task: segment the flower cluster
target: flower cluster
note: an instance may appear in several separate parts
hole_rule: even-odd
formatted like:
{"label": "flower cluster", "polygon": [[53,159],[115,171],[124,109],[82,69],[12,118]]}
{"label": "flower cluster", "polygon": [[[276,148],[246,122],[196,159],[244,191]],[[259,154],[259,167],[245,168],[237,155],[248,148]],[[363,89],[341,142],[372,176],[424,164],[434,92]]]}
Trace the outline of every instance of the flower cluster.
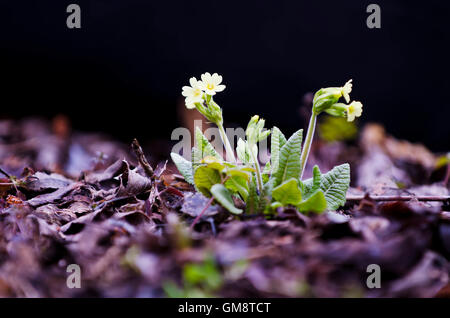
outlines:
{"label": "flower cluster", "polygon": [[218,92],[222,92],[226,86],[221,84],[222,80],[222,76],[216,73],[212,74],[212,75],[208,72],[201,75],[201,79],[199,82],[194,76],[190,80],[190,86],[184,86],[182,89],[182,94],[185,98],[186,107],[189,109],[195,109],[197,103],[201,103],[209,97],[206,96],[213,96]]}
{"label": "flower cluster", "polygon": [[222,84],[222,76],[216,73],[211,74],[207,72],[201,75],[201,79],[199,82],[194,76],[190,80],[190,86],[184,86],[182,89],[182,94],[185,98],[185,104],[188,109],[192,109],[196,108],[206,119],[218,126],[221,137],[226,149],[227,157],[231,162],[235,162],[234,152],[224,130],[223,125],[222,109],[213,99],[213,95],[224,90],[226,86]]}
{"label": "flower cluster", "polygon": [[315,94],[313,102],[313,112],[317,115],[324,111],[331,115],[339,117],[346,117],[349,122],[354,120],[356,117],[360,117],[362,113],[362,103],[358,101],[353,101],[349,104],[340,103],[338,102],[341,97],[345,98],[346,103],[350,103],[350,94],[352,90],[352,80],[349,80],[344,86],[340,87],[334,87],[324,88],[320,90]]}
{"label": "flower cluster", "polygon": [[211,74],[207,72],[201,75],[201,79],[199,82],[194,76],[190,80],[190,86],[184,86],[182,89],[182,94],[185,98],[185,104],[188,109],[193,109],[195,108],[209,120],[219,126],[221,126],[223,120],[222,117],[222,110],[213,100],[212,96],[219,92],[223,91],[226,87],[222,84],[222,76],[216,73]]}

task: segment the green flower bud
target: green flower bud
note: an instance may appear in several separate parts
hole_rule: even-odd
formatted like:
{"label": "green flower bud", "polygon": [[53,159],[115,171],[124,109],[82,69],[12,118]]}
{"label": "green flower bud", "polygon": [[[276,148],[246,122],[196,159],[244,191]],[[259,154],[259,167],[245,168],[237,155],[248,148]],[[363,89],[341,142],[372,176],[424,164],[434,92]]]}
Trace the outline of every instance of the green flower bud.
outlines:
{"label": "green flower bud", "polygon": [[342,96],[348,102],[351,100],[349,95],[352,89],[352,80],[350,80],[342,87],[335,87],[323,88],[316,92],[313,101],[313,112],[317,115],[326,110],[330,108],[339,101]]}
{"label": "green flower bud", "polygon": [[337,117],[346,117],[347,113],[348,105],[347,105],[343,103],[338,103],[334,104],[330,107],[324,111],[330,115]]}
{"label": "green flower bud", "polygon": [[259,119],[259,116],[257,115],[253,115],[255,116],[252,116],[247,126],[246,134],[249,129],[250,128],[256,125]]}
{"label": "green flower bud", "polygon": [[316,93],[314,98],[313,101],[313,112],[317,115],[331,107],[333,104],[337,103],[340,97],[342,96],[340,92],[334,88],[326,88],[320,90]]}
{"label": "green flower bud", "polygon": [[211,99],[210,99],[207,105],[206,112],[204,113],[199,110],[208,120],[217,125],[221,125],[223,123],[222,110],[219,105],[218,105]]}
{"label": "green flower bud", "polygon": [[253,145],[260,141],[264,140],[270,134],[270,130],[264,131],[263,131],[265,123],[265,119],[259,119],[259,115],[254,115],[250,120],[246,130],[247,140],[249,143]]}

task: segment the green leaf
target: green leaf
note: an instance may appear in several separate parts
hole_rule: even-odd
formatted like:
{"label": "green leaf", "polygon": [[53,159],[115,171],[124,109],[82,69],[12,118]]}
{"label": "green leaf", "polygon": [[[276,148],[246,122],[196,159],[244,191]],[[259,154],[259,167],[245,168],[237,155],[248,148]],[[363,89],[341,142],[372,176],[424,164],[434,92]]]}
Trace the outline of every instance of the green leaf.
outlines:
{"label": "green leaf", "polygon": [[273,127],[273,129],[271,137],[271,165],[272,169],[276,169],[279,165],[279,159],[281,148],[283,147],[287,140],[283,133],[282,133],[278,127]]}
{"label": "green leaf", "polygon": [[249,181],[251,177],[251,173],[249,171],[243,170],[246,168],[240,167],[232,167],[234,168],[229,168],[225,170],[226,175],[232,177],[240,177],[246,180],[247,181]]}
{"label": "green leaf", "polygon": [[284,205],[280,202],[277,201],[273,202],[270,206],[271,209],[276,209],[283,206]]}
{"label": "green leaf", "polygon": [[301,152],[302,134],[303,130],[299,130],[292,135],[286,143],[282,146],[279,159],[279,167],[274,167],[275,169],[273,176],[275,180],[275,186],[276,186],[291,178],[298,178],[301,170],[301,164],[300,160]]}
{"label": "green leaf", "polygon": [[193,167],[194,172],[201,164],[202,157],[202,153],[195,147],[192,147],[192,150],[191,163]]}
{"label": "green leaf", "polygon": [[272,197],[276,200],[280,202],[284,205],[296,205],[301,202],[302,196],[297,179],[291,178],[280,185],[273,189],[272,193]]}
{"label": "green leaf", "polygon": [[309,212],[320,213],[326,210],[327,208],[327,202],[324,193],[320,190],[318,190],[307,199],[297,205],[298,210],[301,212]]}
{"label": "green leaf", "polygon": [[211,192],[214,197],[216,200],[218,202],[225,208],[230,212],[234,214],[240,214],[243,212],[242,209],[239,209],[234,206],[234,203],[230,192],[224,185],[220,184],[216,184],[211,187]]}
{"label": "green leaf", "polygon": [[308,198],[311,195],[317,190],[320,188],[321,180],[321,173],[319,168],[316,164],[313,168],[313,178],[308,179],[304,181],[304,188],[303,195],[304,199]]}
{"label": "green leaf", "polygon": [[202,164],[206,164],[207,167],[210,168],[214,169],[220,172],[224,171],[228,166],[227,167],[227,163],[223,162],[221,159],[211,156],[206,156],[199,162]]}
{"label": "green leaf", "polygon": [[176,153],[171,152],[171,157],[177,168],[184,178],[189,184],[194,184],[193,170],[192,163],[183,157]]}
{"label": "green leaf", "polygon": [[329,210],[335,210],[344,205],[346,201],[346,193],[349,187],[350,181],[350,167],[347,163],[335,167],[330,171],[322,176],[321,179],[320,187],[324,194],[326,199]]}
{"label": "green leaf", "polygon": [[194,176],[194,182],[196,187],[198,191],[204,194],[205,196],[210,197],[211,195],[210,191],[213,185],[221,183],[221,177],[219,171],[213,169],[206,166],[201,166],[196,169]]}
{"label": "green leaf", "polygon": [[225,183],[225,187],[236,193],[236,192],[240,194],[243,200],[246,201],[248,197],[249,193],[248,192],[248,184],[247,179],[240,176],[233,176],[229,178],[228,178],[226,182]]}
{"label": "green leaf", "polygon": [[268,208],[270,208],[270,204],[272,199],[273,183],[273,179],[266,182],[263,187],[262,192],[259,197],[259,201],[258,206],[259,211],[264,211]]}
{"label": "green leaf", "polygon": [[196,148],[199,152],[200,160],[207,156],[212,156],[222,160],[224,159],[219,155],[216,151],[205,136],[204,136],[199,127],[196,127],[195,134],[196,144]]}

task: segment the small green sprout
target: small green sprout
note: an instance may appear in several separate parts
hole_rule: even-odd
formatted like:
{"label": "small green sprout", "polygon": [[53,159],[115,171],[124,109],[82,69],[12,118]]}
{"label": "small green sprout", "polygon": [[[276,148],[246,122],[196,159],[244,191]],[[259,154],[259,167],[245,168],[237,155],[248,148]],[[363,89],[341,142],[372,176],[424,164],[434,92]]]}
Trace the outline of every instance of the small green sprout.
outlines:
{"label": "small green sprout", "polygon": [[[347,191],[350,183],[350,168],[348,164],[343,164],[322,175],[318,166],[313,167],[313,178],[302,180],[312,142],[318,116],[323,112],[335,117],[346,118],[349,123],[362,114],[362,104],[357,101],[350,102],[350,95],[352,88],[352,79],[343,86],[323,88],[316,92],[313,102],[312,113],[303,147],[303,130],[298,130],[288,140],[276,126],[269,130],[264,129],[265,121],[257,115],[251,117],[246,130],[246,138],[238,140],[236,151],[238,162],[223,127],[222,109],[212,100],[215,94],[226,89],[219,74],[204,73],[199,81],[194,77],[190,79],[190,86],[184,86],[182,94],[186,99],[186,108],[196,109],[208,120],[216,124],[227,154],[227,161],[218,153],[203,134],[201,130],[197,128],[195,133],[196,145],[192,150],[192,162],[175,153],[171,154],[172,159],[187,182],[193,184],[197,190],[210,198],[209,204],[216,202],[233,214],[240,214],[244,212],[234,205],[234,198],[242,199],[245,203],[245,212],[250,214],[259,213],[272,214],[279,207],[293,206],[299,211],[305,213],[320,213],[326,210],[335,210],[345,204]],[[258,158],[258,144],[265,139],[271,134],[270,159],[262,170]],[[339,102],[342,97],[346,103]]]}
{"label": "small green sprout", "polygon": [[182,276],[182,287],[180,287],[172,281],[167,281],[163,284],[163,288],[167,296],[173,298],[197,298],[214,297],[216,293],[224,284],[224,277],[219,269],[213,255],[207,255],[206,259],[201,263],[188,263],[183,267]]}

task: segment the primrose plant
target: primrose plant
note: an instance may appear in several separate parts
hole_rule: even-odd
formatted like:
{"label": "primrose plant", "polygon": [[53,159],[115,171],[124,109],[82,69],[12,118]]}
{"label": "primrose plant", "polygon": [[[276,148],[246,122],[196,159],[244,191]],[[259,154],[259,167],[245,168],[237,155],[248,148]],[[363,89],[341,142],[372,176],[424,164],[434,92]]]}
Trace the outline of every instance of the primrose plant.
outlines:
{"label": "primrose plant", "polygon": [[[347,163],[335,167],[323,175],[318,166],[314,166],[312,179],[302,180],[312,142],[318,116],[323,113],[338,117],[346,117],[349,122],[362,115],[362,104],[357,101],[350,102],[350,93],[352,89],[352,80],[348,81],[343,87],[335,87],[323,88],[316,92],[313,101],[312,112],[306,137],[302,148],[303,130],[298,130],[288,140],[276,126],[269,130],[264,129],[265,121],[256,115],[251,118],[245,132],[246,138],[237,140],[236,157],[223,127],[222,109],[213,99],[215,94],[226,89],[219,74],[204,73],[199,82],[194,76],[190,80],[190,86],[182,87],[187,109],[196,109],[209,121],[217,125],[226,153],[226,160],[217,152],[198,127],[195,133],[196,146],[192,148],[192,161],[188,161],[177,153],[172,153],[171,156],[178,169],[187,182],[195,186],[196,190],[210,198],[206,207],[216,202],[233,214],[243,214],[243,209],[236,207],[235,202],[241,198],[245,204],[245,212],[250,214],[261,213],[271,214],[276,212],[277,208],[291,206],[304,213],[320,213],[326,210],[335,210],[344,205],[350,181],[350,168]],[[258,159],[258,143],[266,139],[271,133],[270,159],[262,170]],[[342,97],[346,103],[339,102]]]}

